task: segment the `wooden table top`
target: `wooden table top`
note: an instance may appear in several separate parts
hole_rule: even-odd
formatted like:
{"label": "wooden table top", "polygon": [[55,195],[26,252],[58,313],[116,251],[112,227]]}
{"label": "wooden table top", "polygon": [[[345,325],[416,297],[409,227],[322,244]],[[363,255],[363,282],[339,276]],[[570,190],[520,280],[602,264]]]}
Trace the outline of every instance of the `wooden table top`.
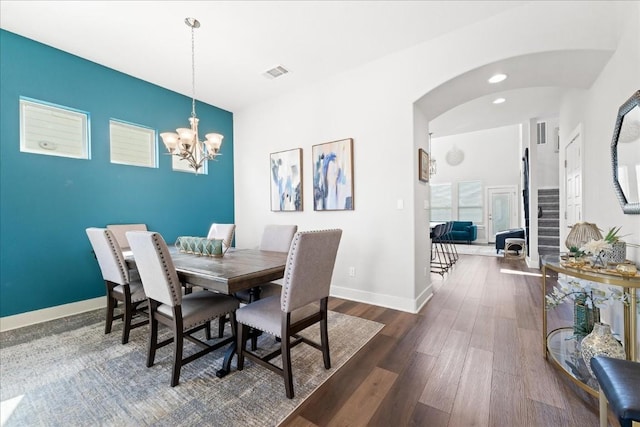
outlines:
{"label": "wooden table top", "polygon": [[[179,276],[183,282],[219,292],[230,294],[281,278],[284,274],[287,253],[264,251],[256,249],[229,249],[223,257],[219,258],[183,253],[171,248],[171,256]],[[135,268],[135,260],[129,255],[126,259],[130,267]]]}

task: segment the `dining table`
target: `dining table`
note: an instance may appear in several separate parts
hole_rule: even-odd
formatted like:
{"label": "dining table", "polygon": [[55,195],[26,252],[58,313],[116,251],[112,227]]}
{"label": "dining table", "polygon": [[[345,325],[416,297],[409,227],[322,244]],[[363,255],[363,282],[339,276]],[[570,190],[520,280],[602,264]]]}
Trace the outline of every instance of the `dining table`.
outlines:
{"label": "dining table", "polygon": [[[221,257],[217,257],[181,252],[176,248],[169,246],[171,257],[181,283],[193,286],[198,286],[211,291],[232,295],[241,290],[249,290],[253,295],[253,300],[259,299],[259,285],[282,278],[284,275],[287,253],[267,251],[256,249],[231,248]],[[216,372],[216,376],[221,378],[229,373],[231,361],[237,349],[236,340],[232,340],[225,353],[222,368]],[[130,269],[136,269],[135,260],[131,252],[125,252],[125,259]]]}

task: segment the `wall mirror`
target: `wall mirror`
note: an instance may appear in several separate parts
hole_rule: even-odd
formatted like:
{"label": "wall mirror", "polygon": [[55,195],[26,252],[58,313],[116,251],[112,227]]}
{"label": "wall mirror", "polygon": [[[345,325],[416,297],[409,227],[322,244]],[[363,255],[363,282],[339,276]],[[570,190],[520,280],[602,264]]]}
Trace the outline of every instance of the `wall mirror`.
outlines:
{"label": "wall mirror", "polygon": [[640,214],[640,90],[634,93],[619,109],[613,134],[611,146],[612,167],[614,187],[623,210],[624,214]]}

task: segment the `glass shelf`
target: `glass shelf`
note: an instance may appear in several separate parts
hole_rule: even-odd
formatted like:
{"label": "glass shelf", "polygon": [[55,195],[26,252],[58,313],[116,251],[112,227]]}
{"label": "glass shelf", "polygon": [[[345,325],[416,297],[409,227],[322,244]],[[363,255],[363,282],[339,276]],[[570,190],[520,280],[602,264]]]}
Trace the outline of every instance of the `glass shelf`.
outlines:
{"label": "glass shelf", "polygon": [[559,368],[570,377],[571,380],[584,390],[597,398],[599,387],[596,379],[591,376],[581,355],[580,348],[580,340],[573,334],[573,328],[560,328],[550,332],[547,337],[547,348],[549,359]]}

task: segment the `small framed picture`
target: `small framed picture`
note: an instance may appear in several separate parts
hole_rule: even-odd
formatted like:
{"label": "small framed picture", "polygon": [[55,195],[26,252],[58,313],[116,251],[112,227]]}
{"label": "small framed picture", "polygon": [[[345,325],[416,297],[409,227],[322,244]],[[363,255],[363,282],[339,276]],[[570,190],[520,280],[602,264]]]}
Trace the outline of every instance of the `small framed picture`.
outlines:
{"label": "small framed picture", "polygon": [[286,211],[303,211],[302,188],[302,149],[298,148],[280,152],[272,153],[270,157],[271,195],[271,211],[277,212]]}
{"label": "small framed picture", "polygon": [[430,164],[429,157],[429,153],[422,149],[419,149],[419,170],[418,168],[419,176],[419,180],[425,182],[429,182],[429,170]]}
{"label": "small framed picture", "polygon": [[353,138],[340,140],[312,146],[313,174],[313,202],[315,211],[348,210],[354,209],[353,143]]}

